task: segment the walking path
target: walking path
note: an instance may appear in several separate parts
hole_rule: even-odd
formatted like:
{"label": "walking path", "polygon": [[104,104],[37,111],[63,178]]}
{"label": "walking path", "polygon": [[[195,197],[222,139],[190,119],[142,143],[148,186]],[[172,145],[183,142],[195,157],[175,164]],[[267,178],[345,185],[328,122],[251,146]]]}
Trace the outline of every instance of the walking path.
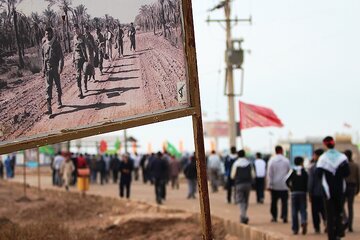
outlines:
{"label": "walking path", "polygon": [[[302,235],[293,236],[292,234],[290,221],[286,224],[280,222],[274,223],[270,223],[270,195],[266,193],[265,203],[260,205],[256,203],[255,192],[252,192],[250,198],[250,204],[248,212],[250,219],[249,226],[268,232],[270,232],[284,239],[292,239],[290,240],[304,239]],[[173,190],[168,184],[167,189],[167,196],[163,206],[178,209],[199,213],[199,198],[190,200],[186,199],[187,193],[187,184],[182,179],[179,190]],[[216,193],[210,193],[210,203],[212,215],[235,222],[239,222],[239,207],[234,204],[228,204],[226,201],[226,193],[222,188]],[[131,199],[146,202],[152,204],[156,204],[155,199],[154,187],[149,184],[143,184],[142,181],[134,181],[131,187]],[[117,184],[110,183],[103,185],[95,184],[91,185],[88,193],[103,196],[118,197],[119,190]],[[355,233],[348,233],[344,239],[349,240],[356,240],[360,239],[360,196],[355,199],[354,213],[355,211],[354,228]],[[308,233],[305,237],[305,239],[314,240],[327,239],[325,234],[315,234],[312,227],[311,210],[308,204],[308,216],[309,218]],[[51,185],[51,180],[50,176],[41,176],[41,187],[47,189],[60,189]],[[37,176],[27,176],[27,183],[33,186],[37,186]],[[23,182],[23,177],[19,175],[12,181]],[[69,191],[77,191],[76,187],[72,187]],[[288,219],[291,219],[291,212],[289,206],[289,212]]]}

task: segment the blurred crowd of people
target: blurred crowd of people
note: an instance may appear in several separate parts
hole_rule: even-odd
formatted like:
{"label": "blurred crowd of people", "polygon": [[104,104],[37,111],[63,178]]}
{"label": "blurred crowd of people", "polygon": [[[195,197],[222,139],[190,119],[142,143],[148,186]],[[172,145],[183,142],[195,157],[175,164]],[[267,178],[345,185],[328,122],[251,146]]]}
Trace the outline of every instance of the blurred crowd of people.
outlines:
{"label": "blurred crowd of people", "polygon": [[[321,224],[329,240],[337,240],[344,236],[346,230],[353,232],[354,207],[354,200],[360,189],[360,174],[358,165],[353,161],[352,150],[347,150],[342,153],[335,149],[335,140],[330,136],[323,139],[324,149],[316,149],[309,164],[304,167],[304,158],[300,156],[295,156],[292,163],[285,155],[282,146],[275,146],[275,155],[263,157],[261,153],[256,153],[254,157],[249,155],[242,149],[238,151],[235,147],[231,148],[229,154],[221,155],[213,151],[206,157],[206,161],[209,185],[213,194],[218,193],[220,188],[224,188],[226,201],[230,204],[238,204],[240,209],[240,223],[248,224],[250,219],[247,213],[250,195],[253,189],[255,191],[257,204],[264,204],[265,190],[270,192],[270,208],[271,222],[277,223],[279,218],[284,223],[288,223],[289,196],[290,196],[291,228],[294,234],[306,234],[308,230],[308,203],[311,208],[312,222],[315,233],[321,233]],[[70,186],[75,185],[81,175],[79,170],[86,169],[85,175],[90,183],[103,185],[108,183],[119,184],[119,197],[130,198],[132,181],[141,181],[145,184],[150,183],[154,188],[156,202],[161,205],[166,199],[166,190],[168,185],[175,190],[180,189],[180,179],[186,179],[188,187],[187,199],[196,199],[197,185],[197,173],[195,153],[176,157],[165,151],[141,155],[137,153],[131,154],[101,154],[95,155],[76,153],[66,153],[58,152],[52,160],[51,165],[53,186],[65,187],[68,191]],[[4,163],[0,160],[0,175],[3,179],[5,167],[7,179],[14,177],[16,161],[16,155],[7,155]],[[282,203],[278,211],[278,201]]]}
{"label": "blurred crowd of people", "polygon": [[[345,236],[346,230],[353,233],[353,226],[354,212],[353,208],[354,200],[360,189],[360,180],[359,166],[353,161],[351,149],[342,153],[336,150],[334,139],[329,136],[323,139],[324,149],[316,149],[313,153],[313,157],[309,165],[305,169],[303,156],[295,156],[293,163],[285,156],[282,146],[275,146],[275,155],[265,162],[260,153],[256,153],[256,159],[247,158],[244,150],[236,151],[235,147],[231,148],[230,154],[223,159],[213,151],[207,161],[209,177],[212,191],[217,193],[219,185],[223,184],[227,192],[227,200],[229,204],[233,201],[240,206],[240,223],[249,224],[249,218],[247,212],[251,190],[255,189],[257,202],[261,205],[264,201],[264,189],[269,190],[271,198],[270,208],[271,222],[277,223],[279,216],[283,223],[288,223],[288,200],[290,191],[291,206],[291,229],[295,235],[299,233],[306,234],[308,225],[307,205],[309,199],[315,233],[321,233],[321,220],[324,227],[324,231],[327,235],[329,240],[338,240]],[[278,206],[279,199],[281,203],[281,210],[279,215]]]}
{"label": "blurred crowd of people", "polygon": [[64,153],[58,152],[54,157],[51,163],[53,185],[61,187],[65,186],[66,190],[69,190],[69,186],[75,185],[77,181],[79,167],[89,169],[89,179],[91,184],[96,184],[119,183],[119,193],[120,197],[130,198],[131,181],[140,181],[140,173],[144,184],[150,183],[154,186],[156,202],[160,205],[166,198],[166,185],[169,183],[172,189],[179,189],[179,175],[183,173],[187,180],[189,189],[187,199],[194,198],[196,194],[197,178],[196,163],[194,155],[186,155],[179,159],[171,155],[165,151],[150,154],[140,155],[138,153],[130,154],[128,153],[120,155],[116,154],[104,154],[92,155],[88,154]]}

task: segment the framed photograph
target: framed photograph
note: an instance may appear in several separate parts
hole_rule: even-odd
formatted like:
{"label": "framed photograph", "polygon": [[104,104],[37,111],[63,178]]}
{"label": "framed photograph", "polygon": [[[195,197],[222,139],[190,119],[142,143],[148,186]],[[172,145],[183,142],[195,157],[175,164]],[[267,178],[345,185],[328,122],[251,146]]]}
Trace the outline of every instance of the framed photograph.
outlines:
{"label": "framed photograph", "polygon": [[0,154],[17,150],[39,146],[171,119],[192,115],[201,110],[192,100],[192,93],[198,90],[196,60],[191,5],[189,0],[24,0],[11,1],[0,4],[3,13],[0,17],[0,114]]}

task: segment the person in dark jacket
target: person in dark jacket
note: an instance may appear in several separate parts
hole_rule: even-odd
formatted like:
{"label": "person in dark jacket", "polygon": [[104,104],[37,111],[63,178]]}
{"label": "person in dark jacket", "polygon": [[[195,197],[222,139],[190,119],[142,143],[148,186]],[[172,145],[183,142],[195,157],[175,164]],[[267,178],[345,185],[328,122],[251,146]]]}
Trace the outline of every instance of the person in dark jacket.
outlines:
{"label": "person in dark jacket", "polygon": [[109,158],[111,158],[110,163],[110,169],[112,172],[113,183],[117,183],[118,178],[118,174],[120,165],[120,161],[117,154],[114,155]]}
{"label": "person in dark jacket", "polygon": [[299,220],[298,216],[300,212],[301,220],[302,233],[304,236],[307,232],[307,197],[306,195],[308,186],[308,175],[303,166],[304,160],[302,157],[299,156],[294,159],[295,166],[289,173],[286,179],[286,184],[291,192],[291,200],[292,206],[291,204],[292,214],[292,230],[295,235],[298,234],[299,228]]}
{"label": "person in dark jacket", "polygon": [[166,183],[168,179],[169,165],[168,161],[164,158],[163,159],[163,154],[159,151],[156,156],[152,161],[151,166],[151,172],[153,179],[155,187],[156,202],[159,204],[162,204],[162,201],[165,200],[166,196]]}
{"label": "person in dark jacket", "polygon": [[4,165],[2,160],[0,156],[0,179],[3,179],[4,177]]}
{"label": "person in dark jacket", "polygon": [[120,183],[119,187],[120,191],[120,197],[123,198],[124,196],[124,187],[126,190],[126,198],[128,198],[129,200],[130,194],[131,178],[134,167],[133,161],[131,160],[127,154],[126,153],[123,157],[123,158],[119,165],[120,177]]}
{"label": "person in dark jacket", "polygon": [[234,182],[233,179],[231,179],[230,175],[232,167],[232,166],[237,159],[238,158],[236,150],[236,147],[232,146],[230,150],[230,154],[227,156],[226,157],[224,163],[225,174],[226,182],[227,198],[227,202],[230,203],[231,203],[232,195],[232,190],[234,186]]}
{"label": "person in dark jacket", "polygon": [[328,240],[337,240],[345,236],[345,229],[343,223],[343,215],[342,217],[344,203],[345,183],[345,178],[350,174],[348,160],[346,156],[335,149],[335,141],[331,136],[327,136],[329,137],[324,138],[323,142],[328,151],[321,155],[317,164],[317,176],[321,179],[324,195],[326,212],[327,214],[327,228]]}
{"label": "person in dark jacket", "polygon": [[359,177],[360,177],[359,168],[357,164],[353,161],[352,156],[352,151],[347,149],[344,153],[347,157],[349,161],[349,166],[350,172],[349,176],[345,179],[346,183],[345,201],[347,204],[348,216],[345,216],[347,225],[350,232],[353,232],[353,222],[354,212],[353,208],[354,200],[355,196],[359,193],[359,184],[360,186]]}
{"label": "person in dark jacket", "polygon": [[148,167],[147,169],[149,155],[145,154],[146,155],[143,155],[140,161],[140,167],[142,171],[142,175],[143,183],[146,184],[148,180],[149,176],[148,175]]}
{"label": "person in dark jacket", "polygon": [[311,164],[309,168],[309,175],[308,186],[309,198],[311,205],[311,211],[313,222],[315,233],[320,233],[320,219],[322,219],[324,223],[325,229],[326,227],[326,218],[325,209],[322,190],[321,181],[316,175],[316,164],[319,159],[320,156],[324,153],[323,149],[319,148],[314,151],[313,155],[313,159],[311,160]]}
{"label": "person in dark jacket", "polygon": [[13,154],[10,161],[11,173],[12,174],[11,177],[13,178],[15,177],[15,173],[16,159],[16,154]]}
{"label": "person in dark jacket", "polygon": [[100,183],[102,186],[105,180],[106,172],[106,166],[105,161],[102,155],[99,155],[96,163],[96,169],[99,174],[100,172]]}
{"label": "person in dark jacket", "polygon": [[323,199],[323,195],[321,181],[316,175],[316,164],[320,156],[323,154],[324,150],[322,149],[316,149],[313,154],[313,158],[311,162],[311,165],[308,172],[309,177],[308,182],[308,186],[309,198],[311,205],[312,216],[314,229],[316,233],[320,233],[321,232],[320,227],[320,219],[322,219],[324,223],[325,228],[326,226],[326,219],[325,208]]}
{"label": "person in dark jacket", "polygon": [[185,166],[184,170],[184,174],[188,182],[188,194],[187,198],[189,199],[191,198],[195,199],[196,198],[195,193],[196,195],[197,178],[196,161],[196,159],[194,155],[190,157],[190,162]]}
{"label": "person in dark jacket", "polygon": [[236,203],[239,203],[240,207],[240,222],[248,225],[249,219],[247,213],[248,206],[250,193],[252,185],[252,168],[251,164],[249,160],[245,158],[245,151],[241,149],[238,153],[238,158],[232,166],[230,178],[234,180],[235,188],[235,197]]}

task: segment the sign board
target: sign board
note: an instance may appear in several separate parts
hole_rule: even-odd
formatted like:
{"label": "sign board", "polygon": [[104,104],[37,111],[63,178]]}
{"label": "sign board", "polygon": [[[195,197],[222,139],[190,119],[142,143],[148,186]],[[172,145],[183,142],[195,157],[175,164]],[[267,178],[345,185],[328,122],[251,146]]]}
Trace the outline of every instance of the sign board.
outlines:
{"label": "sign board", "polygon": [[294,161],[295,157],[300,156],[304,158],[304,165],[306,166],[312,158],[313,152],[313,145],[311,144],[302,144],[292,143],[290,147],[290,157],[291,165],[294,165]]}
{"label": "sign board", "polygon": [[[0,153],[8,152],[112,131],[195,114],[194,105],[191,101],[191,91],[196,72],[195,58],[189,53],[189,48],[195,46],[194,39],[189,37],[189,30],[193,31],[193,24],[189,20],[190,0],[175,0],[170,3],[157,0],[110,0],[103,2],[96,0],[74,0],[64,7],[61,1],[49,1],[41,0],[36,5],[30,0],[24,0],[15,6],[18,18],[26,17],[31,29],[21,25],[17,30],[18,38],[13,32],[5,33],[5,38],[0,38],[0,45],[14,50],[20,46],[23,63],[15,50],[3,56],[0,68],[6,72],[0,76]],[[37,13],[39,19],[32,18],[32,13]],[[44,15],[46,11],[51,11],[51,17]],[[47,30],[48,26],[52,28],[52,34]],[[23,65],[21,69],[15,65]]]}
{"label": "sign board", "polygon": [[[204,136],[209,137],[228,137],[229,135],[229,123],[224,121],[216,121],[212,122],[204,122]],[[236,136],[241,136],[241,134],[239,122],[237,122],[235,123],[236,127]]]}

